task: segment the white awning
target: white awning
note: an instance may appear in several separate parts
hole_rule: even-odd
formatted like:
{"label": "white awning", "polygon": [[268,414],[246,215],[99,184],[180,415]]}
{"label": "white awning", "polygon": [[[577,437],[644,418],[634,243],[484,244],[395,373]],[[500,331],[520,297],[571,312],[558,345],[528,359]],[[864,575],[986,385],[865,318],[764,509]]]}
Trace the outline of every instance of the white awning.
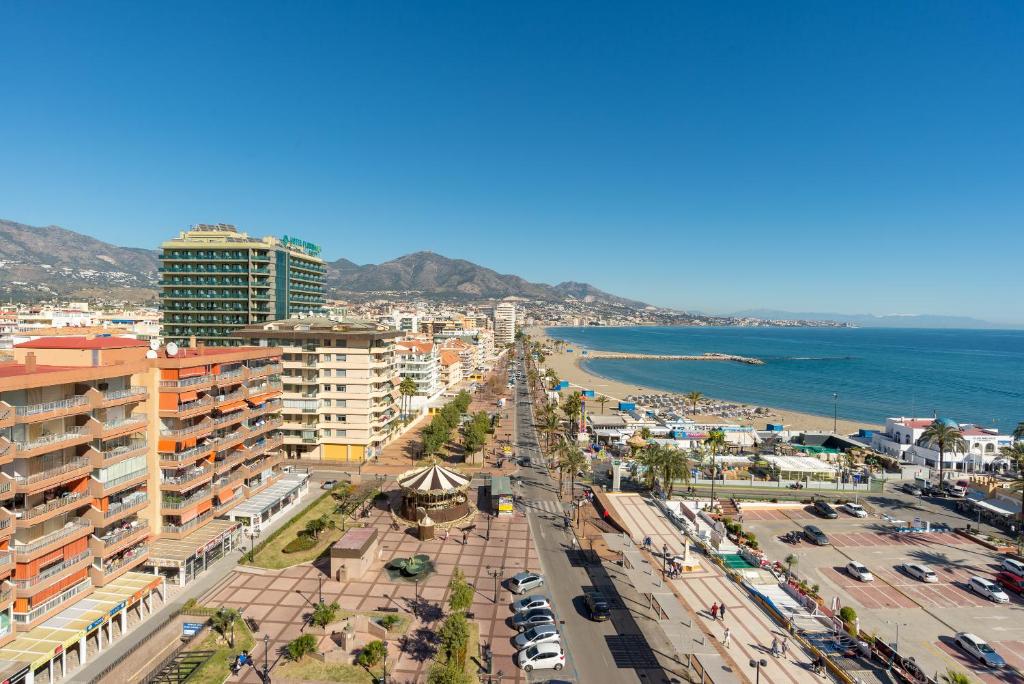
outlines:
{"label": "white awning", "polygon": [[977,506],[1003,516],[1011,516],[1019,514],[1021,510],[1019,503],[1015,504],[1002,499],[993,498],[977,502]]}

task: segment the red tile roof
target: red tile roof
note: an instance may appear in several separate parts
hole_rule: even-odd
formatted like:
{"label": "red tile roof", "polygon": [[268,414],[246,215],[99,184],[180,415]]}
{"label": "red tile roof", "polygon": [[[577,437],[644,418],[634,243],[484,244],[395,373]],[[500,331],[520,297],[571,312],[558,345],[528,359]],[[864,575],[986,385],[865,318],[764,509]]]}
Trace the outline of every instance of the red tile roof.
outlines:
{"label": "red tile roof", "polygon": [[0,363],[0,378],[27,376],[42,373],[56,372],[72,370],[80,370],[82,367],[37,365],[29,372],[24,364],[16,363]]}
{"label": "red tile roof", "polygon": [[79,336],[70,337],[44,337],[14,345],[18,348],[37,349],[79,349],[83,350],[132,348],[137,347],[148,347],[149,343],[145,341],[131,338],[115,337],[96,337],[90,338]]}

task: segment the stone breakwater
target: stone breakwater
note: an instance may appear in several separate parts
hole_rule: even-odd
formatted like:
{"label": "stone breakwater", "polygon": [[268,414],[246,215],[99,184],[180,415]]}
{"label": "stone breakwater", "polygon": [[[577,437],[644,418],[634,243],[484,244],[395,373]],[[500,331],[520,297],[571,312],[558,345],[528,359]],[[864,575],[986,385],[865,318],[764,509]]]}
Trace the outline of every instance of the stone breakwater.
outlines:
{"label": "stone breakwater", "polygon": [[763,365],[766,363],[761,359],[721,353],[706,353],[699,355],[674,355],[595,351],[588,351],[586,358],[629,359],[670,360],[699,361],[728,361],[750,365]]}

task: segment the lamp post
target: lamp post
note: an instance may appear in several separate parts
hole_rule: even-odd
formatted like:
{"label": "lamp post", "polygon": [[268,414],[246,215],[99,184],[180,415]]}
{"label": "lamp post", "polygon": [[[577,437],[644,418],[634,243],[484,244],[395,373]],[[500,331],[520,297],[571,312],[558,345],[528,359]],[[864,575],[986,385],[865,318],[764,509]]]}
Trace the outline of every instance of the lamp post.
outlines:
{"label": "lamp post", "polygon": [[263,666],[263,677],[262,677],[264,684],[270,684],[271,681],[269,675],[269,643],[270,639],[269,634],[265,634],[263,639],[265,647],[265,658]]}
{"label": "lamp post", "polygon": [[324,601],[323,597],[322,588],[323,579],[322,575],[318,575],[318,597],[320,605],[324,605]]}
{"label": "lamp post", "polygon": [[667,564],[669,549],[667,544],[663,544],[662,552],[663,564],[662,573],[663,571],[663,579],[667,576]]}
{"label": "lamp post", "polygon": [[504,572],[504,568],[492,568],[488,565],[487,572],[494,580],[494,603],[497,604],[499,597],[498,593],[499,589],[499,579]]}
{"label": "lamp post", "polygon": [[383,641],[384,650],[382,662],[382,671],[381,684],[386,684],[387,680],[387,655],[388,645],[387,640]]}
{"label": "lamp post", "polygon": [[763,659],[750,659],[749,664],[751,667],[756,668],[756,675],[755,684],[759,684],[760,669],[767,666],[768,664],[767,660],[762,658]]}
{"label": "lamp post", "polygon": [[838,431],[837,428],[838,394],[834,392],[832,396],[834,403],[834,421],[833,432],[837,434]]}
{"label": "lamp post", "polygon": [[255,539],[260,536],[260,532],[259,528],[252,524],[252,522],[250,519],[250,524],[248,532],[250,539],[251,544],[249,558],[250,562],[254,562],[255,544]]}
{"label": "lamp post", "polygon": [[900,635],[900,631],[901,623],[889,621],[887,619],[886,624],[895,624],[896,634],[896,639],[892,649],[898,653],[899,649]]}

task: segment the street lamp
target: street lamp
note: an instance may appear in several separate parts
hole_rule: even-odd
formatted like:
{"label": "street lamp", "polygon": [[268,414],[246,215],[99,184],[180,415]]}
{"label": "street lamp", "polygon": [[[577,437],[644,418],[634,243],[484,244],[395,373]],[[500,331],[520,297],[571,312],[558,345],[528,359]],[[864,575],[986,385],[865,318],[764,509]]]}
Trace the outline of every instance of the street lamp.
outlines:
{"label": "street lamp", "polygon": [[834,420],[833,433],[837,434],[838,432],[837,428],[838,394],[834,392],[832,396],[834,403]]}
{"label": "street lamp", "polygon": [[269,675],[269,643],[270,639],[269,634],[265,634],[263,641],[265,646],[265,658],[263,666],[263,677],[262,677],[264,684],[270,684],[271,681]]}
{"label": "street lamp", "polygon": [[324,601],[323,597],[322,588],[323,579],[322,575],[318,575],[318,596],[320,605],[324,605]]}
{"label": "street lamp", "polygon": [[494,580],[494,603],[498,604],[499,579],[505,571],[503,567],[493,569],[489,566],[487,566],[487,572]]}
{"label": "street lamp", "polygon": [[382,671],[381,684],[386,684],[387,680],[387,656],[388,644],[386,640],[381,643],[383,643],[383,648]]}
{"label": "street lamp", "polygon": [[663,544],[662,554],[663,560],[663,580],[667,573],[667,565],[669,550],[667,544]]}
{"label": "street lamp", "polygon": [[900,632],[901,623],[897,622],[892,622],[887,620],[886,623],[889,624],[895,624],[896,632],[896,640],[893,648],[897,653],[899,652]]}
{"label": "street lamp", "polygon": [[751,667],[756,668],[756,677],[755,684],[759,684],[760,669],[767,666],[768,664],[767,660],[762,658],[758,660],[756,659],[750,659],[749,664]]}
{"label": "street lamp", "polygon": [[250,562],[254,562],[254,553],[255,539],[260,536],[260,528],[252,524],[251,519],[248,531],[248,535],[250,538],[251,544],[249,558]]}

